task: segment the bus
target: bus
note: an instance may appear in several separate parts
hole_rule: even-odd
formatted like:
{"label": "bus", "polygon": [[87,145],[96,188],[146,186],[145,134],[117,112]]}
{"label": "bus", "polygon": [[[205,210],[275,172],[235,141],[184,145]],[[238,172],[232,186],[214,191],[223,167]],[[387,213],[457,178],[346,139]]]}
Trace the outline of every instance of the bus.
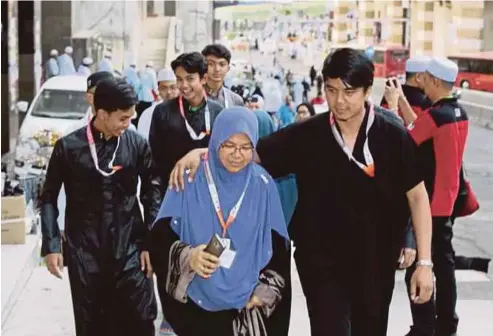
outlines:
{"label": "bus", "polygon": [[[405,77],[405,64],[410,54],[409,49],[398,45],[391,45],[387,46],[374,46],[374,53],[372,58],[375,68],[375,77],[380,78],[397,77],[404,81]],[[360,50],[364,52],[367,46],[363,47],[359,45],[356,46],[350,44],[346,45],[342,45],[335,47],[336,46],[331,47],[331,51],[343,47],[348,47]]]}
{"label": "bus", "polygon": [[459,71],[455,85],[465,89],[493,92],[493,51],[488,51],[486,52],[481,52],[469,54],[464,54],[450,55],[448,58],[457,63]]}

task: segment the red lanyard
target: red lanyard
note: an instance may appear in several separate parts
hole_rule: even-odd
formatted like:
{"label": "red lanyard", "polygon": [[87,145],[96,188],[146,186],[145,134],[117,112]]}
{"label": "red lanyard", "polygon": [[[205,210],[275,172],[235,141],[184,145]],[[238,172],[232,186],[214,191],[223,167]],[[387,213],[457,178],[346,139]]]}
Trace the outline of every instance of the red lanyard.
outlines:
{"label": "red lanyard", "polygon": [[204,163],[207,182],[210,194],[215,210],[217,216],[220,222],[222,229],[222,233],[223,239],[226,235],[227,230],[235,220],[240,209],[248,186],[250,181],[250,175],[249,175],[246,183],[242,193],[239,199],[233,208],[232,208],[226,221],[225,220],[221,208],[218,194],[217,189],[215,183],[213,179],[208,160],[205,160]]}
{"label": "red lanyard", "polygon": [[98,160],[95,143],[91,128],[91,120],[90,118],[86,128],[86,134],[88,141],[89,146],[91,155],[95,166],[99,173],[104,176],[107,177],[112,175],[122,168],[122,165],[113,166],[114,161],[119,147],[120,141],[120,137],[117,137],[117,144],[111,160],[108,165],[108,168],[111,169],[111,172],[106,172],[100,169],[99,166]]}
{"label": "red lanyard", "polygon": [[[205,136],[210,134],[211,126],[210,116],[210,112],[207,103],[207,99],[206,97],[205,106],[205,120],[206,132],[201,132],[198,136],[193,129],[189,124],[185,116],[183,104],[183,97],[180,95],[178,98],[180,113],[185,121],[185,125],[189,134],[193,141],[194,140],[202,140]],[[204,94],[205,96],[205,92],[204,90]]]}

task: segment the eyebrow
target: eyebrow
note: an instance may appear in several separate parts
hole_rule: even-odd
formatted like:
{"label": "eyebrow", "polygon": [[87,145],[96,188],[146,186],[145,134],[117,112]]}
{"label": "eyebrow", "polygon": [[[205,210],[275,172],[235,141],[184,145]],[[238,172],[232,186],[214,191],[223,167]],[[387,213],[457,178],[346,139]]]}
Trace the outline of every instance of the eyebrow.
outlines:
{"label": "eyebrow", "polygon": [[[345,87],[343,90],[345,91],[356,90],[357,88],[349,86]],[[339,90],[339,89],[331,85],[328,85],[326,84],[327,87],[330,88],[337,90]]]}
{"label": "eyebrow", "polygon": [[223,143],[226,144],[237,145],[241,147],[246,146],[252,146],[252,145],[251,141],[250,141],[246,143],[239,144],[232,142],[228,140]]}

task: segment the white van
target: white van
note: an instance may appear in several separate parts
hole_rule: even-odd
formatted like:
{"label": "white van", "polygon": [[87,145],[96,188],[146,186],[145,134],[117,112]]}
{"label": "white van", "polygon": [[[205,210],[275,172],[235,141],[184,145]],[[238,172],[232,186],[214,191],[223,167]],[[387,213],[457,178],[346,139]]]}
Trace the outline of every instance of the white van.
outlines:
{"label": "white van", "polygon": [[87,78],[84,76],[71,75],[69,76],[59,76],[53,77],[46,81],[30,105],[25,101],[18,101],[17,106],[20,113],[26,113],[20,129],[16,149],[15,158],[17,167],[22,166],[32,150],[29,144],[32,140],[33,136],[43,131],[50,131],[64,136],[69,130],[74,130],[74,125],[81,122],[81,119],[87,118],[90,112],[90,107],[86,98]]}

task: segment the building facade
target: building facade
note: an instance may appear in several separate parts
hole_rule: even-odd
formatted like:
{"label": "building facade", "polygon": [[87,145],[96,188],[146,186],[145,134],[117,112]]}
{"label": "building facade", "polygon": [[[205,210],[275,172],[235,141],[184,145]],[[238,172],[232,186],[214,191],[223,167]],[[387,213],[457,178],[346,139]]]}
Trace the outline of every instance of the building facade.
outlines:
{"label": "building facade", "polygon": [[408,46],[411,50],[411,54],[416,54],[446,56],[451,54],[487,51],[493,50],[493,1],[477,0],[461,0],[447,1],[425,0],[339,0],[334,2],[334,17],[332,37],[332,43],[346,43],[350,42],[365,46],[379,44]]}

